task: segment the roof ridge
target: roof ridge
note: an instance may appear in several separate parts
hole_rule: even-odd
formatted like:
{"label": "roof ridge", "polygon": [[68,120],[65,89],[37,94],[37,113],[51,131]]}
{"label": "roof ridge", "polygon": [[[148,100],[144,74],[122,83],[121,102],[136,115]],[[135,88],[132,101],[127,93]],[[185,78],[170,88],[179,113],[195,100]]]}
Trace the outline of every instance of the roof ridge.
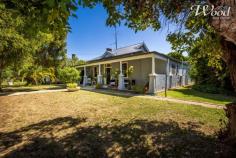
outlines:
{"label": "roof ridge", "polygon": [[140,44],[144,44],[144,42],[140,42],[140,43],[133,44],[131,45],[125,46],[112,50],[113,51],[125,48],[136,45]]}

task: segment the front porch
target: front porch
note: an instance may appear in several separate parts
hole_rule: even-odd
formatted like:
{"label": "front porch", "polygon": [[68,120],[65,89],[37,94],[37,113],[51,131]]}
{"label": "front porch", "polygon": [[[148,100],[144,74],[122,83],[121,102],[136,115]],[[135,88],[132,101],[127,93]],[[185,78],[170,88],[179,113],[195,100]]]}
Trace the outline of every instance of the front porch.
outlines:
{"label": "front porch", "polygon": [[[81,84],[84,86],[95,86],[95,85],[100,87],[107,88],[122,90],[130,90],[134,87],[141,87],[147,91],[147,93],[155,93],[159,90],[165,88],[165,82],[163,86],[163,81],[159,81],[160,77],[165,80],[166,73],[168,69],[168,60],[156,54],[147,53],[142,55],[129,57],[118,59],[113,59],[105,61],[98,61],[93,63],[89,63],[85,65],[79,67],[81,71],[82,79]],[[134,69],[131,73],[130,69]]]}

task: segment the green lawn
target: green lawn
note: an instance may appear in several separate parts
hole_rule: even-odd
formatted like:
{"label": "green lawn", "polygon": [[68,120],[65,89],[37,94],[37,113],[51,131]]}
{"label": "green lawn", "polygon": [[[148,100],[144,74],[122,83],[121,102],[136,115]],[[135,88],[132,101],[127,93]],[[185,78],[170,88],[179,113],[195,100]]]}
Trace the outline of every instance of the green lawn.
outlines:
{"label": "green lawn", "polygon": [[[206,102],[215,104],[224,105],[229,103],[234,102],[236,101],[236,97],[232,96],[229,96],[221,94],[215,94],[205,93],[191,89],[191,87],[186,87],[188,88],[182,88],[170,90],[167,91],[167,97],[179,99],[194,101],[201,102]],[[158,93],[158,96],[164,96],[164,92],[160,92],[162,93]]]}
{"label": "green lawn", "polygon": [[43,157],[86,157],[90,158],[123,157],[204,157],[220,157],[222,153],[229,148],[221,143],[216,139],[216,133],[220,128],[220,119],[225,120],[224,111],[219,109],[214,109],[187,105],[134,97],[128,97],[98,93],[81,90],[77,92],[59,92],[43,94],[33,94],[18,96],[0,96],[0,132],[0,157],[22,157],[26,158]]}

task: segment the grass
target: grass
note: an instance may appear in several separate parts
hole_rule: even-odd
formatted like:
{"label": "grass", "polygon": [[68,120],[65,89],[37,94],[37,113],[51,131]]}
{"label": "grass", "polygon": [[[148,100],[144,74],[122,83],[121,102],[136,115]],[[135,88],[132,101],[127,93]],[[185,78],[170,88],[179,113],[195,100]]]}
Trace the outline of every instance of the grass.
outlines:
{"label": "grass", "polygon": [[43,94],[32,94],[20,96],[0,96],[0,157],[22,157],[26,158],[41,157],[96,157],[100,158],[113,157],[207,157],[220,157],[223,153],[229,149],[218,141],[216,137],[216,133],[220,128],[219,119],[226,120],[223,110],[186,105],[135,97],[128,97],[104,94],[80,90],[72,93],[68,92],[59,92]]}
{"label": "grass", "polygon": [[3,92],[8,93],[20,92],[33,91],[43,90],[58,89],[66,88],[66,85],[64,84],[53,84],[49,85],[36,85],[20,86],[4,86],[3,91]]}
{"label": "grass", "polygon": [[[206,102],[214,104],[223,105],[233,102],[236,102],[236,97],[232,96],[230,96],[222,94],[214,94],[206,93],[194,90],[195,89],[191,89],[191,87],[186,87],[184,88],[175,89],[169,90],[167,92],[167,97],[179,99],[194,101],[201,102]],[[162,92],[157,95],[161,96],[164,96],[164,92]]]}

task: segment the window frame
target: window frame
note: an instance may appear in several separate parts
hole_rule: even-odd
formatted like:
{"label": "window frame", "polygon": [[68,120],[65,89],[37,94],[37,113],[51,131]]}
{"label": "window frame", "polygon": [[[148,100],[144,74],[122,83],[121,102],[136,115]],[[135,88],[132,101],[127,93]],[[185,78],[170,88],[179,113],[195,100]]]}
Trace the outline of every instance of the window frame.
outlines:
{"label": "window frame", "polygon": [[[127,74],[128,68],[128,62],[122,62],[122,73],[124,76],[124,78],[128,78],[128,72]],[[123,64],[126,64],[126,73],[123,68]],[[124,74],[124,72],[125,72],[125,73]],[[126,74],[126,75],[125,76],[125,74]]]}
{"label": "window frame", "polygon": [[94,66],[93,71],[93,76],[96,77],[98,76],[98,71],[97,66]]}

